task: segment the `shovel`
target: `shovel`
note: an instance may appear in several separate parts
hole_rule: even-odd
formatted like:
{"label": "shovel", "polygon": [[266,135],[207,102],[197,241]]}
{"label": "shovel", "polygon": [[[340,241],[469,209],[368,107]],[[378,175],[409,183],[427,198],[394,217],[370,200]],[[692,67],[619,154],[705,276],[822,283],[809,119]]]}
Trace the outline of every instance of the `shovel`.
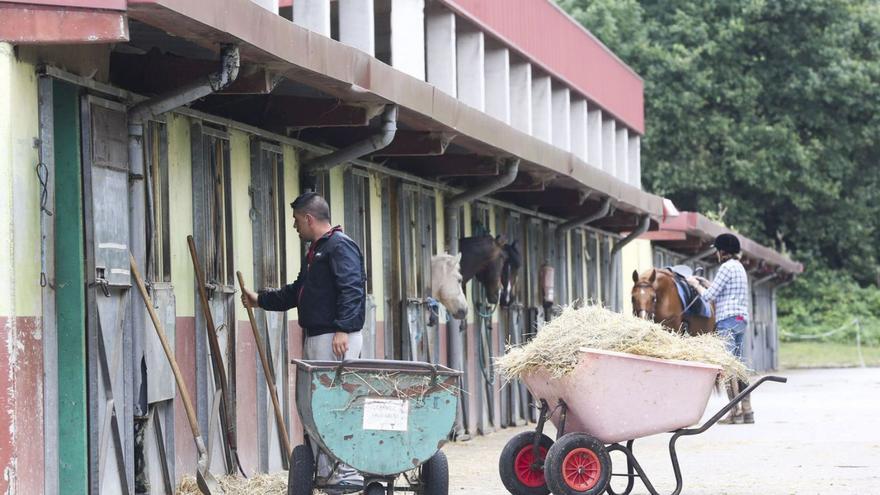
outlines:
{"label": "shovel", "polygon": [[221,494],[225,493],[216,479],[208,470],[207,453],[204,441],[203,441],[190,397],[173,352],[170,347],[164,329],[155,312],[152,301],[147,292],[136,263],[132,255],[130,253],[130,263],[131,271],[148,311],[167,358],[171,366],[184,406],[198,452],[197,484],[200,490],[204,495]]}
{"label": "shovel", "polygon": [[[270,369],[265,349],[263,345],[259,330],[256,323],[252,307],[245,304],[253,334],[257,347],[273,406],[282,446],[284,450],[283,456],[285,460],[290,459],[291,453],[288,434],[280,407],[273,375]],[[245,290],[244,280],[240,270],[237,274],[238,282],[243,293]]]}

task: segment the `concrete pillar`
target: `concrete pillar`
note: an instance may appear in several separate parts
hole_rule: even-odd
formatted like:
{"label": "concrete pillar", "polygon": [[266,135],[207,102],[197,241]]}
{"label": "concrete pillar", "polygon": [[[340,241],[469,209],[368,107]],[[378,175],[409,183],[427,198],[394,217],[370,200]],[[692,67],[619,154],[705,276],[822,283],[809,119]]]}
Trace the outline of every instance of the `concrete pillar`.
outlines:
{"label": "concrete pillar", "polygon": [[625,183],[630,183],[628,161],[629,149],[628,129],[625,127],[621,127],[616,130],[615,145],[616,143],[615,158],[615,175]]}
{"label": "concrete pillar", "polygon": [[640,135],[631,135],[629,139],[628,153],[629,181],[630,184],[642,189],[640,159]]}
{"label": "concrete pillar", "polygon": [[510,70],[509,49],[500,45],[487,40],[485,50],[485,111],[497,119],[509,124],[511,119],[510,104]]}
{"label": "concrete pillar", "polygon": [[602,168],[602,146],[603,142],[602,137],[602,111],[597,108],[588,108],[587,141],[588,163],[597,168]]}
{"label": "concrete pillar", "polygon": [[293,2],[293,17],[294,23],[310,30],[328,37],[331,35],[331,15],[330,0],[297,0]]}
{"label": "concrete pillar", "polygon": [[457,96],[456,47],[456,19],[455,14],[439,5],[434,3],[435,6],[426,10],[426,56],[427,81],[451,96]]}
{"label": "concrete pillar", "polygon": [[570,92],[569,88],[560,84],[554,84],[552,88],[552,143],[563,150],[570,151],[571,147],[570,126]]}
{"label": "concrete pillar", "polygon": [[268,10],[273,13],[278,14],[279,10],[279,0],[251,0],[255,3]]}
{"label": "concrete pillar", "polygon": [[510,114],[511,112],[510,124],[515,128],[523,132],[530,134],[532,133],[532,101],[531,97],[532,79],[531,64],[521,60],[511,60],[510,69]]}
{"label": "concrete pillar", "polygon": [[424,17],[424,0],[391,0],[391,59],[393,67],[421,80],[425,80],[425,40]]}
{"label": "concrete pillar", "polygon": [[551,79],[549,75],[543,74],[533,74],[532,81],[532,135],[549,143],[552,143],[552,96]]}
{"label": "concrete pillar", "polygon": [[485,41],[483,33],[470,25],[459,23],[456,35],[457,92],[459,100],[468,105],[481,111],[485,109]]}
{"label": "concrete pillar", "polygon": [[587,151],[588,150],[587,127],[588,109],[586,100],[575,96],[570,103],[570,132],[571,152],[585,162],[588,160]]}
{"label": "concrete pillar", "polygon": [[339,41],[359,49],[373,56],[375,53],[374,0],[338,0],[339,32]]}
{"label": "concrete pillar", "polygon": [[601,166],[603,170],[610,174],[614,175],[616,163],[615,155],[616,149],[615,143],[616,131],[616,121],[612,118],[603,120],[602,125],[602,155]]}

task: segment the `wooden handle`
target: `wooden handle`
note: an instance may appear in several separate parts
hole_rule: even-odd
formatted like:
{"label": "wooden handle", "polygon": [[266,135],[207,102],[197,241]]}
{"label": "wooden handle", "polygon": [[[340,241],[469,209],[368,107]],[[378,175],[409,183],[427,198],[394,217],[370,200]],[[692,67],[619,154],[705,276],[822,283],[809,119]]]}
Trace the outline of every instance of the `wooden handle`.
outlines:
{"label": "wooden handle", "polygon": [[189,235],[187,240],[196,277],[196,283],[203,311],[206,321],[209,346],[216,363],[220,364],[216,368],[219,378],[224,405],[228,397],[226,372],[222,357],[223,355],[220,348],[215,325],[208,301],[205,286],[206,281],[202,271],[193,237]]}
{"label": "wooden handle", "polygon": [[[252,307],[249,304],[245,305],[260,358],[272,401],[278,427],[282,438],[282,446],[285,450],[285,455],[289,458],[291,454],[291,450],[289,442],[288,434],[277,396],[277,392],[261,337],[254,316]],[[245,286],[243,277],[240,271],[236,272],[239,284],[243,294],[245,293]]]}
{"label": "wooden handle", "polygon": [[140,274],[135,260],[130,252],[130,267],[142,298],[146,306],[166,356],[171,366],[184,406],[186,413],[193,435],[200,441],[200,432],[195,412],[190,397],[189,393],[177,363],[173,352],[169,344],[163,327],[158,317],[155,312],[151,298],[147,292],[143,281]]}

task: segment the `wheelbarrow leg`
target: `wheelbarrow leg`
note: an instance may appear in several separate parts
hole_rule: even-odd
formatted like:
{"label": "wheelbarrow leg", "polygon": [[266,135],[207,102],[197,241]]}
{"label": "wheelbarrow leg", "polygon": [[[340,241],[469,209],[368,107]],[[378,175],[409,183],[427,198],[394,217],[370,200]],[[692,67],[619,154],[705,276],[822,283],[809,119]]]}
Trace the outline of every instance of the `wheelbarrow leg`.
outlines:
{"label": "wheelbarrow leg", "polygon": [[539,448],[540,444],[540,440],[543,434],[543,429],[549,413],[549,406],[545,400],[541,399],[541,404],[539,416],[536,428],[536,434],[533,441],[533,454],[535,459],[540,459],[541,457]]}

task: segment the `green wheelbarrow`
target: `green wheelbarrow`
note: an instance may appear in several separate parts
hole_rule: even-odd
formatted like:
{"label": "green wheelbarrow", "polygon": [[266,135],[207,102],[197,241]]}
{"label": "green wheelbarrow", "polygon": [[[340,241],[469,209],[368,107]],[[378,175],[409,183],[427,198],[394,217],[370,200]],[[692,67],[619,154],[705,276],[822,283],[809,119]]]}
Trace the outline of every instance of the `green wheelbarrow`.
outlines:
{"label": "green wheelbarrow", "polygon": [[[442,366],[410,361],[348,360],[343,362],[292,360],[296,367],[296,404],[306,435],[306,444],[295,447],[291,453],[288,495],[311,495],[315,489],[335,493],[362,491],[366,495],[392,495],[397,492],[410,492],[421,495],[448,495],[448,467],[445,455],[439,450],[447,440],[455,419],[460,393],[460,372]],[[319,476],[311,445],[325,453],[334,465],[334,473],[341,462],[358,471],[364,476],[363,486],[335,485],[328,482],[333,476]]]}

